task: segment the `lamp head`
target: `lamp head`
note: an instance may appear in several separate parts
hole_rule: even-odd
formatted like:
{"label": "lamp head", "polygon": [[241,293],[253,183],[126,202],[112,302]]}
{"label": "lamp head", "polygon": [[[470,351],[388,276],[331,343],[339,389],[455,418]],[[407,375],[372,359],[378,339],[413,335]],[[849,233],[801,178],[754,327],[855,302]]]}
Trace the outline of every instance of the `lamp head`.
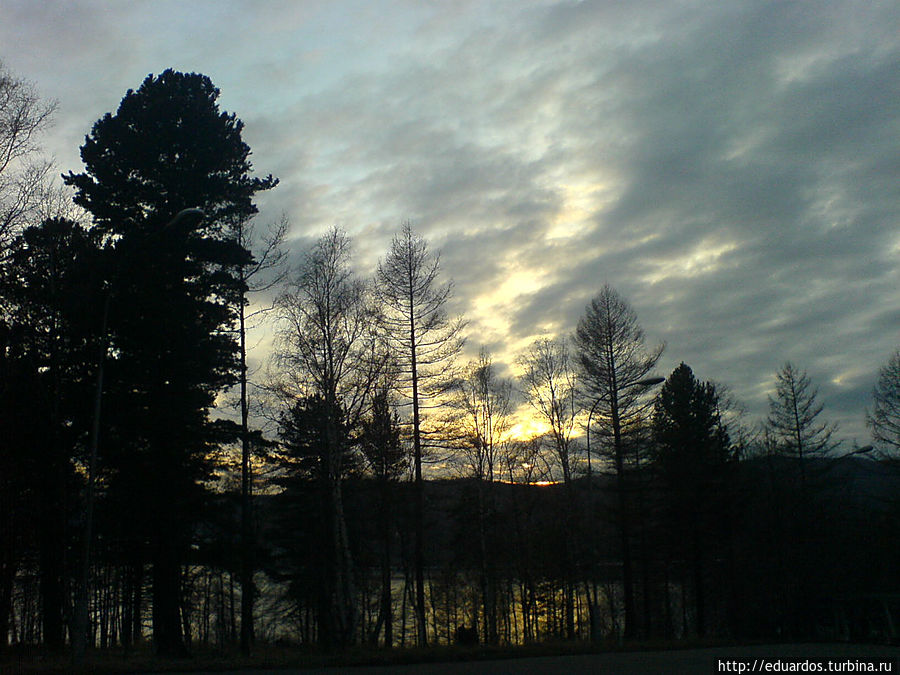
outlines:
{"label": "lamp head", "polygon": [[166,224],[162,229],[181,228],[185,229],[199,222],[206,215],[202,209],[195,207],[184,209],[178,212],[171,221]]}

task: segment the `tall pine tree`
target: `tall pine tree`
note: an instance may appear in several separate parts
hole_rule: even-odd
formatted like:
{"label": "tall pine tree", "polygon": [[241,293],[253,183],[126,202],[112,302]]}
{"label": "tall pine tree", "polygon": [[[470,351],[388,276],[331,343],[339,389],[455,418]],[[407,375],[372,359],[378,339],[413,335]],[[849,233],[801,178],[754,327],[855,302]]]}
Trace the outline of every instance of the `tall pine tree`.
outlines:
{"label": "tall pine tree", "polygon": [[[105,408],[115,407],[105,420],[115,420],[116,451],[107,451],[113,492],[128,496],[128,511],[123,511],[147,542],[153,567],[153,637],[159,654],[181,654],[184,650],[180,613],[180,568],[190,544],[192,517],[202,496],[201,482],[210,472],[209,451],[213,443],[208,414],[218,392],[235,381],[237,346],[231,328],[241,284],[232,271],[251,255],[222,225],[255,214],[254,194],[275,187],[277,179],[251,177],[250,149],[241,139],[243,124],[232,114],[219,112],[218,91],[207,76],[169,71],[147,77],[137,91],[128,90],[115,114],[108,113],[96,122],[81,149],[85,172],[63,176],[66,183],[76,188],[75,202],[92,213],[96,230],[107,237],[107,245],[113,252],[107,283],[109,309],[108,332],[111,358]],[[207,215],[191,227],[165,227],[185,207],[199,207]]]}

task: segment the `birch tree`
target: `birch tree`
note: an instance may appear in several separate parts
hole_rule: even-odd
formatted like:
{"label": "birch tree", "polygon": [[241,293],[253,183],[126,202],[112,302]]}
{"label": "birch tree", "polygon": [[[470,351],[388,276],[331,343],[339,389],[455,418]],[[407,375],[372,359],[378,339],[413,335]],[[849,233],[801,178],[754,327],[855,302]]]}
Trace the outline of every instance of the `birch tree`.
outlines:
{"label": "birch tree", "polygon": [[358,426],[370,397],[378,372],[371,312],[367,303],[367,287],[351,270],[351,245],[348,237],[336,227],[321,238],[306,255],[294,280],[277,301],[279,332],[275,358],[283,373],[279,390],[292,407],[299,401],[316,401],[318,424],[315,445],[318,451],[316,462],[323,490],[327,541],[322,542],[328,567],[325,587],[319,590],[328,596],[322,604],[319,620],[320,640],[328,646],[344,646],[351,643],[355,632],[357,613],[352,560],[343,508],[342,484],[345,468],[344,463],[350,449],[348,430]]}

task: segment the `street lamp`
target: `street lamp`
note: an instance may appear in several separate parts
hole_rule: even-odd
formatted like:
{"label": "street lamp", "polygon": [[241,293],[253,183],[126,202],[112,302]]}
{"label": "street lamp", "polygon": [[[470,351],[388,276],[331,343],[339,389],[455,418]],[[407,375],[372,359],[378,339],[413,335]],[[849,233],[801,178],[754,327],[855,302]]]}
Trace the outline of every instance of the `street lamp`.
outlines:
{"label": "street lamp", "polygon": [[[88,586],[90,567],[97,458],[99,439],[105,364],[109,345],[108,324],[109,309],[113,292],[112,284],[117,280],[118,269],[105,288],[100,335],[100,352],[97,367],[93,415],[90,439],[85,514],[85,523],[83,532],[80,577],[75,600],[74,615],[74,629],[72,634],[73,658],[76,664],[82,664],[87,649],[89,626],[88,595]],[[164,226],[144,239],[144,242],[165,231],[199,222],[206,214],[202,209],[194,207],[181,210]]]}

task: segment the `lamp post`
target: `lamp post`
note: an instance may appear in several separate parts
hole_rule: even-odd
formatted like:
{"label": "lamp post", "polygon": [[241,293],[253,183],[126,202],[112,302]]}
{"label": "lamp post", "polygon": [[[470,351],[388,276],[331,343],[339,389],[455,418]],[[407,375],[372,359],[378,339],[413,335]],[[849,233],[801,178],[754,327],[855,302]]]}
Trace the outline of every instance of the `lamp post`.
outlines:
{"label": "lamp post", "polygon": [[[100,336],[100,351],[98,359],[88,460],[85,512],[85,521],[83,533],[79,583],[77,588],[74,609],[74,622],[72,634],[73,658],[76,665],[83,663],[89,639],[89,622],[88,587],[90,572],[90,561],[93,532],[93,519],[96,478],[96,469],[100,429],[105,364],[109,345],[108,320],[113,289],[112,285],[118,275],[118,269],[106,286],[103,302]],[[174,218],[148,238],[165,231],[177,227],[198,222],[205,214],[203,210],[198,208],[187,208],[178,212]]]}
{"label": "lamp post", "polygon": [[624,484],[624,460],[621,433],[621,424],[618,393],[637,387],[647,388],[660,384],[666,380],[661,377],[652,377],[628,383],[610,392],[610,398],[600,397],[595,400],[589,412],[586,431],[586,448],[588,459],[588,474],[589,504],[592,504],[592,492],[593,482],[591,461],[590,434],[592,416],[601,402],[609,402],[611,419],[613,430],[613,444],[619,512],[619,526],[622,551],[624,599],[625,609],[625,637],[634,637],[635,612],[633,574],[630,543],[629,545],[630,532],[626,508]]}

